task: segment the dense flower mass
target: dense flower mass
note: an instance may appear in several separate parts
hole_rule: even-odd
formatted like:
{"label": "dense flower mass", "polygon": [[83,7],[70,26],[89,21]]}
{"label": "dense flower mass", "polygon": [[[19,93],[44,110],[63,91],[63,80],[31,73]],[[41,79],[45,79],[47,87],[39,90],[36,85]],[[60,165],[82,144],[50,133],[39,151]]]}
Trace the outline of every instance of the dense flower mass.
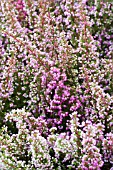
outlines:
{"label": "dense flower mass", "polygon": [[1,0],[0,3],[0,169],[15,170],[104,170],[108,170],[112,169],[113,163],[113,27],[113,3],[93,0],[14,0]]}

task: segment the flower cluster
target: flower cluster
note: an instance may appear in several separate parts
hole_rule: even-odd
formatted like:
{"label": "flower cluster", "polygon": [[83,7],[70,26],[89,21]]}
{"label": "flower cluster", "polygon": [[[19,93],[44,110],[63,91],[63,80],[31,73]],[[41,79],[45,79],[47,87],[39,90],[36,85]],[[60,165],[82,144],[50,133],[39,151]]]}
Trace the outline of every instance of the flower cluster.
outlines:
{"label": "flower cluster", "polygon": [[24,169],[41,170],[45,169],[54,170],[63,170],[67,169],[72,170],[76,169],[81,170],[93,170],[109,169],[112,167],[113,149],[113,81],[113,64],[112,60],[113,52],[113,30],[111,25],[113,24],[113,4],[106,2],[83,0],[21,0],[1,0],[0,3],[0,92],[0,159],[2,162],[1,166],[6,169]]}

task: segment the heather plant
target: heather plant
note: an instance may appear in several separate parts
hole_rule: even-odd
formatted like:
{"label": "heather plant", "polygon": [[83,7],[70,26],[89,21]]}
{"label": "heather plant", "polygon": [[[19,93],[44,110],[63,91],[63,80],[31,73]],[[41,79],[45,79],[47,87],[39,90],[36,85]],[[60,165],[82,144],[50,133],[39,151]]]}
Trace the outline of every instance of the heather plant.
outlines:
{"label": "heather plant", "polygon": [[[104,90],[106,94],[106,92],[110,94],[112,93],[112,77],[109,77],[110,75],[112,76],[112,57],[113,39],[112,35],[113,31],[111,26],[113,23],[112,19],[113,15],[113,9],[112,4],[106,3],[101,2],[99,6],[95,7],[96,6],[90,7],[88,9],[90,18],[92,22],[92,34],[94,38],[96,41],[96,45],[98,49],[99,53],[99,59],[100,73],[106,72],[107,73],[102,76],[104,77],[100,77],[99,82],[99,84]],[[108,67],[104,66],[107,65],[104,63],[107,63]]]}
{"label": "heather plant", "polygon": [[92,170],[107,169],[111,169],[111,162],[113,155],[113,118],[112,114],[113,94],[113,84],[112,79],[113,75],[112,64],[113,66],[112,57],[113,39],[112,35],[113,31],[111,26],[113,22],[113,11],[112,3],[96,1],[94,2],[87,1],[61,0],[31,0],[22,0],[10,1],[1,0],[0,5],[0,70],[0,148],[0,158],[2,161],[5,169],[53,169],[57,170],[73,169],[84,170],[88,169]]}
{"label": "heather plant", "polygon": [[[2,135],[0,140],[1,142],[1,158],[3,159],[3,163],[5,164],[7,169],[47,169],[47,168],[51,169],[52,167],[52,165],[50,161],[50,157],[47,143],[46,139],[43,138],[40,134],[38,128],[38,122],[30,113],[26,112],[25,113],[25,109],[20,109],[22,110],[16,109],[18,110],[12,110],[12,112],[11,113],[6,115],[6,121],[9,121],[13,123],[14,123],[15,121],[17,130],[18,130],[16,134],[12,134],[9,130],[8,132],[7,126],[2,128],[1,133]],[[32,130],[33,128],[33,132]]]}

